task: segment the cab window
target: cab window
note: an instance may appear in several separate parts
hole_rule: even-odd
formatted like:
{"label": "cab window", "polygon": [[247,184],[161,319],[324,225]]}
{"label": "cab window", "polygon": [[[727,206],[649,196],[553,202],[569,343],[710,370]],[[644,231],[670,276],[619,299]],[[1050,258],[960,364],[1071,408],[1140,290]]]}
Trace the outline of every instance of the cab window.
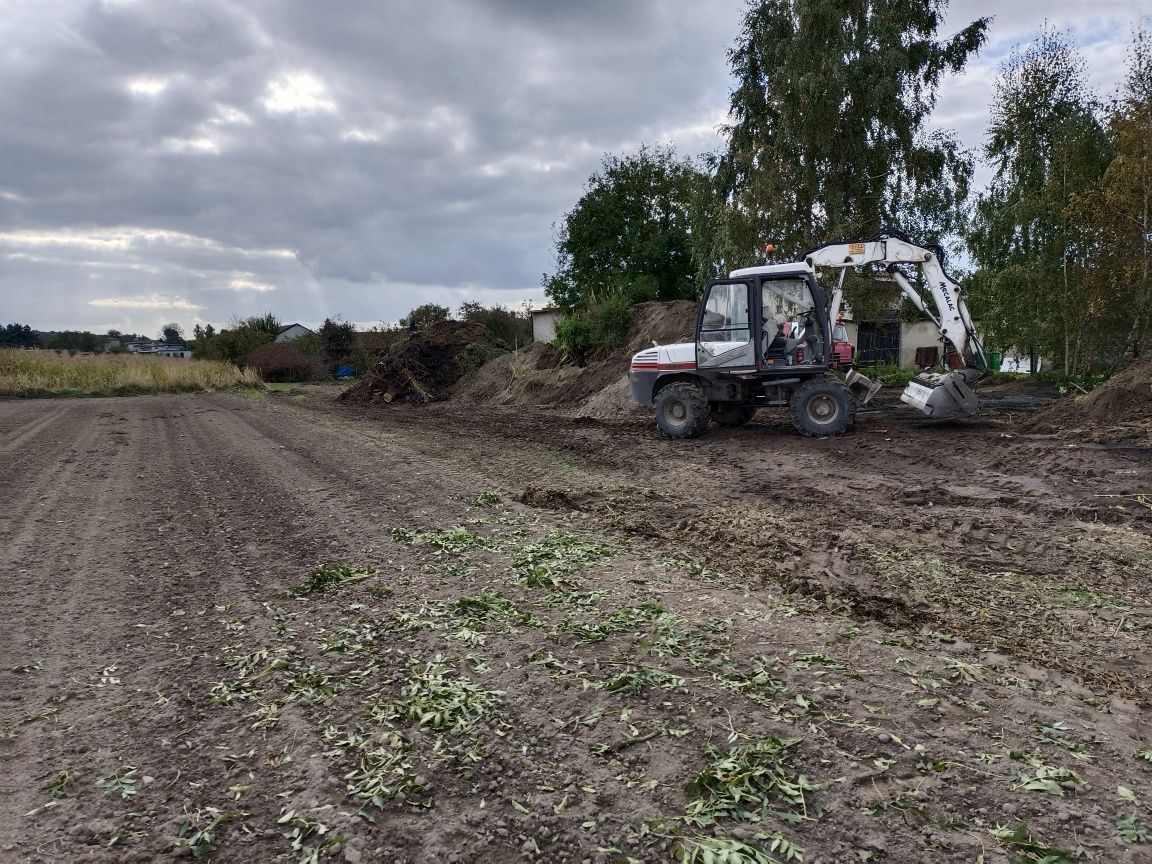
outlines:
{"label": "cab window", "polygon": [[802,279],[777,279],[763,282],[762,293],[763,312],[765,320],[779,326],[796,320],[816,310],[808,283]]}
{"label": "cab window", "polygon": [[701,329],[701,342],[745,342],[750,340],[747,284],[743,283],[727,283],[712,286],[705,307]]}

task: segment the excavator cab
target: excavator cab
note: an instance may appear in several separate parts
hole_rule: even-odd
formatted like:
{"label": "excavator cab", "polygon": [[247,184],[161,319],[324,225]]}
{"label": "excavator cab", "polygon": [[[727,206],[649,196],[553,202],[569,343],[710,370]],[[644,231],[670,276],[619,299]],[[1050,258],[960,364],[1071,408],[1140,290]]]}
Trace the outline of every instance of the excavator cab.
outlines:
{"label": "excavator cab", "polygon": [[824,329],[821,322],[827,311],[819,308],[811,287],[803,277],[766,278],[761,282],[762,360],[765,367],[775,366],[824,365],[825,346]]}
{"label": "excavator cab", "polygon": [[709,282],[700,308],[696,342],[696,368],[743,372],[790,372],[786,367],[823,367],[828,350],[826,339],[827,298],[823,292],[793,267],[791,274],[766,276],[757,274],[747,279],[722,279]]}

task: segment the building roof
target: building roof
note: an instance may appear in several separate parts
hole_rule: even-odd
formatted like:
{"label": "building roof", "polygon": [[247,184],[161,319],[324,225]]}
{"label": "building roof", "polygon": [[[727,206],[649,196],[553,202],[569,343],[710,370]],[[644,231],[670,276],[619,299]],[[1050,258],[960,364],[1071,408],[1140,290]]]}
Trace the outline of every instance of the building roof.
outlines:
{"label": "building roof", "polygon": [[298,327],[309,332],[314,332],[308,328],[298,323],[294,323],[287,325],[283,326],[278,330],[277,335],[280,335],[294,328]]}

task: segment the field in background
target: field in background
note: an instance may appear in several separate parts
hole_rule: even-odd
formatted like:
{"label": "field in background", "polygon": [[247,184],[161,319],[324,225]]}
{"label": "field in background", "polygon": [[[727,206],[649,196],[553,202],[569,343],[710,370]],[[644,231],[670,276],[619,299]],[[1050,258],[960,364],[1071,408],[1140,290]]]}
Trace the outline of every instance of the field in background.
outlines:
{"label": "field in background", "polygon": [[151,357],[128,354],[87,356],[0,349],[0,398],[33,398],[63,396],[111,396],[210,391],[239,387],[257,387],[262,385],[258,373],[250,369],[240,369],[227,362],[191,360],[162,357]]}

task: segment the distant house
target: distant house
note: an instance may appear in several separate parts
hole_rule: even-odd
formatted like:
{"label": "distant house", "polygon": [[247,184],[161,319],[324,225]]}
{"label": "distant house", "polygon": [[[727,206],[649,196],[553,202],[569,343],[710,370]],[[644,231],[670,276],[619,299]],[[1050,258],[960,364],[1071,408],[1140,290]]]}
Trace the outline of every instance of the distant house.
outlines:
{"label": "distant house", "polygon": [[283,326],[278,332],[275,338],[275,342],[280,343],[287,342],[308,334],[313,334],[312,330],[297,323]]}
{"label": "distant house", "polygon": [[943,341],[934,322],[922,315],[915,321],[902,320],[897,310],[890,310],[880,319],[855,321],[847,308],[843,317],[849,340],[855,347],[857,363],[864,366],[878,364],[895,364],[902,368],[912,369],[938,365],[945,361]]}
{"label": "distant house", "polygon": [[556,327],[562,318],[561,313],[556,308],[549,307],[530,311],[533,341],[541,342],[554,342],[556,337]]}
{"label": "distant house", "polygon": [[158,356],[174,357],[188,359],[192,358],[192,351],[181,344],[175,344],[171,345],[160,343],[149,353]]}
{"label": "distant house", "polygon": [[147,339],[141,339],[128,343],[127,348],[128,352],[141,355],[174,357],[188,359],[192,358],[192,351],[182,344],[169,344],[164,342]]}

